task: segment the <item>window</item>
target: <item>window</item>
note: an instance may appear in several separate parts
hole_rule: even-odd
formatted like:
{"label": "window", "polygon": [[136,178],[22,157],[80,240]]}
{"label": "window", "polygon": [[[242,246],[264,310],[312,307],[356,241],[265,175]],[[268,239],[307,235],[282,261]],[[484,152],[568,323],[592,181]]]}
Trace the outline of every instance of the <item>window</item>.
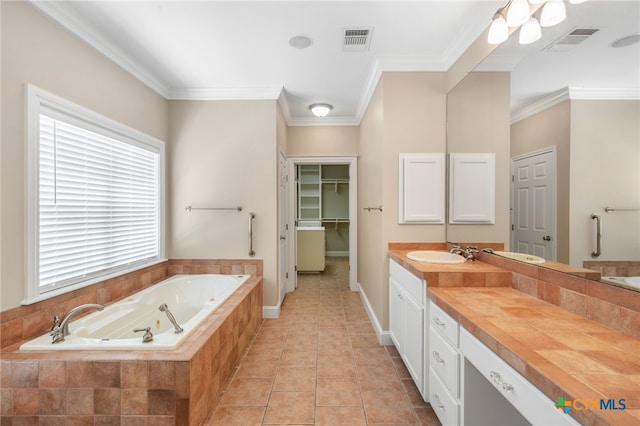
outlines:
{"label": "window", "polygon": [[27,287],[25,304],[56,295],[143,267],[163,260],[164,143],[29,85],[27,91],[27,155],[28,159],[27,200]]}

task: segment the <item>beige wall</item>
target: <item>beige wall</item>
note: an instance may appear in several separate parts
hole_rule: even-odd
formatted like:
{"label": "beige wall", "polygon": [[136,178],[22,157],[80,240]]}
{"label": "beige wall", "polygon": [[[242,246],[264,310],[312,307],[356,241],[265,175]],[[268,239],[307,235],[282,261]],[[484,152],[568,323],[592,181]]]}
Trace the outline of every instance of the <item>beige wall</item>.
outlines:
{"label": "beige wall", "polygon": [[558,262],[569,263],[569,209],[570,133],[571,101],[566,101],[512,124],[511,129],[511,158],[527,153],[537,151],[552,146],[556,147],[557,164],[556,229],[556,258]]}
{"label": "beige wall", "polygon": [[595,222],[589,218],[594,211],[601,216],[603,233],[602,254],[597,260],[640,260],[640,215],[637,211],[604,213],[603,208],[640,208],[640,101],[635,100],[605,101],[576,100],[571,102],[570,217],[570,264],[581,266],[584,260],[592,260],[590,254],[595,248]]}
{"label": "beige wall", "polygon": [[360,128],[356,126],[293,126],[288,128],[287,136],[289,156],[354,156],[358,154],[358,145]]}
{"label": "beige wall", "polygon": [[1,275],[0,291],[2,298],[0,309],[5,310],[19,305],[24,296],[25,174],[25,84],[29,83],[166,142],[168,136],[167,119],[168,104],[163,98],[75,36],[60,27],[27,3],[17,2],[2,2],[1,31],[2,100],[1,187],[2,222]]}
{"label": "beige wall", "polygon": [[454,242],[504,242],[508,248],[510,219],[509,208],[510,154],[510,75],[506,73],[471,73],[450,92],[447,99],[447,119],[448,124],[447,145],[447,153],[496,153],[495,192],[495,225],[447,225],[447,240]]}
{"label": "beige wall", "polygon": [[446,75],[442,73],[384,73],[361,124],[359,178],[359,207],[383,205],[383,212],[359,210],[359,282],[382,328],[388,330],[388,273],[387,244],[391,241],[443,241],[445,237],[445,225],[398,225],[398,154],[422,152],[431,153],[446,152]]}
{"label": "beige wall", "polygon": [[[248,258],[249,212],[254,212],[254,247],[256,257],[264,260],[264,304],[271,307],[277,305],[277,262],[278,244],[277,221],[277,181],[278,143],[285,144],[277,135],[277,108],[275,101],[169,101],[170,146],[168,150],[171,166],[169,181],[169,215],[168,253],[170,258],[214,258],[219,259]],[[206,207],[226,207],[243,206],[242,212],[230,211],[184,211],[187,205]]]}

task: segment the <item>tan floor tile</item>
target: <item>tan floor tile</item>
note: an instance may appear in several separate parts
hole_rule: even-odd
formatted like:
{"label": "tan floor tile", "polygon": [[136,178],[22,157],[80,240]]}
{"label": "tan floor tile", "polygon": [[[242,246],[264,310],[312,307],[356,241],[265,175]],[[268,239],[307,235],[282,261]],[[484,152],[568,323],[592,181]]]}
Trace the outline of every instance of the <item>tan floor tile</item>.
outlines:
{"label": "tan floor tile", "polygon": [[395,367],[392,365],[362,365],[358,367],[358,377],[361,378],[398,378]]}
{"label": "tan floor tile", "polygon": [[318,370],[317,374],[319,378],[349,378],[356,377],[356,373],[352,358],[342,356],[344,357],[333,357],[328,359],[320,357],[318,363]]}
{"label": "tan floor tile", "polygon": [[400,382],[402,383],[407,395],[412,406],[416,408],[420,407],[421,408],[428,407],[429,405],[423,398],[412,379],[404,379]]}
{"label": "tan floor tile", "polygon": [[316,380],[315,375],[313,378],[297,377],[276,377],[273,389],[275,391],[315,391],[316,387]]}
{"label": "tan floor tile", "polygon": [[279,360],[279,358],[256,356],[247,355],[241,361],[236,374],[236,377],[245,378],[259,378],[257,377],[270,378],[275,377],[276,372]]}
{"label": "tan floor tile", "polygon": [[435,413],[431,407],[432,406],[428,406],[423,408],[415,408],[416,413],[418,417],[420,425],[429,426],[440,426],[441,424]]}
{"label": "tan floor tile", "polygon": [[280,366],[314,367],[316,366],[317,361],[318,357],[317,350],[310,350],[306,349],[302,350],[292,349],[285,349],[280,360]]}
{"label": "tan floor tile", "polygon": [[393,392],[381,391],[363,391],[362,394],[366,417],[368,424],[414,424],[418,421],[417,417],[404,392],[391,391]]}
{"label": "tan floor tile", "polygon": [[219,407],[213,414],[205,426],[221,426],[234,425],[251,426],[255,425],[258,426],[262,424],[265,408],[263,407]]}
{"label": "tan floor tile", "polygon": [[315,415],[315,392],[272,392],[265,416],[264,421],[264,425],[275,424],[313,424]]}
{"label": "tan floor tile", "polygon": [[273,386],[273,379],[245,378],[235,378],[230,383],[226,391],[223,395],[219,403],[220,406],[266,406]]}
{"label": "tan floor tile", "polygon": [[363,409],[362,407],[317,407],[316,412],[316,418],[315,425],[320,426],[366,426],[366,422]]}
{"label": "tan floor tile", "polygon": [[362,401],[357,379],[328,379],[318,378],[317,383],[316,406],[343,406],[362,405]]}

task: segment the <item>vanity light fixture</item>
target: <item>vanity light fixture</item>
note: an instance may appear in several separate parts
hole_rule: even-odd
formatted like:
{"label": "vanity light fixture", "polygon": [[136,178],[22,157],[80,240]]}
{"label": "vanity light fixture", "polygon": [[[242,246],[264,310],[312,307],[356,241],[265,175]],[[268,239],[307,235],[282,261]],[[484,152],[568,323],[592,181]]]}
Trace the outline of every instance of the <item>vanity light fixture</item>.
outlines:
{"label": "vanity light fixture", "polygon": [[516,27],[521,25],[528,21],[531,14],[529,4],[527,0],[512,0],[512,1],[508,9],[506,19],[508,26],[512,27]]}
{"label": "vanity light fixture", "polygon": [[540,23],[541,27],[549,27],[560,23],[565,20],[566,16],[566,8],[563,0],[548,0],[542,9]]}
{"label": "vanity light fixture", "polygon": [[329,113],[333,108],[333,106],[329,104],[325,103],[317,103],[310,105],[309,108],[313,114],[317,117],[324,117],[328,115]]}
{"label": "vanity light fixture", "polygon": [[539,22],[533,15],[520,29],[519,39],[519,43],[524,45],[533,43],[541,38],[541,28]]}
{"label": "vanity light fixture", "polygon": [[[494,15],[488,31],[487,40],[489,44],[499,44],[505,41],[509,35],[509,27],[513,28],[522,26],[519,39],[520,44],[529,44],[534,42],[541,38],[541,27],[548,27],[558,24],[566,19],[566,8],[563,0],[508,0],[507,4],[498,10]],[[532,14],[530,5],[540,5],[544,3],[539,20]],[[588,0],[567,0],[572,4],[578,4]]]}

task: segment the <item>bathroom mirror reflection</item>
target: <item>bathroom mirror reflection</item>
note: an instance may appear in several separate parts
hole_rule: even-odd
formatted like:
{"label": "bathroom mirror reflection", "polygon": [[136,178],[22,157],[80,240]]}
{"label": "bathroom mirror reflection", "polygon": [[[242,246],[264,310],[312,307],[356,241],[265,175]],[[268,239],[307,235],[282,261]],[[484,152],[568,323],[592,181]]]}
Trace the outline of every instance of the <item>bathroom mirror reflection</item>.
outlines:
{"label": "bathroom mirror reflection", "polygon": [[[503,106],[495,97],[504,96],[504,76],[509,79],[511,124],[506,129],[497,127],[493,149],[503,157],[496,170],[496,179],[508,180],[497,184],[497,191],[508,192],[511,203],[507,206],[496,203],[497,220],[494,232],[514,252],[528,253],[575,267],[584,267],[598,271],[612,283],[634,287],[634,279],[624,280],[629,276],[640,276],[640,102],[639,98],[640,48],[638,41],[640,30],[640,3],[636,1],[592,1],[575,5],[567,3],[567,20],[556,26],[542,29],[542,39],[528,45],[519,45],[517,31],[493,52],[449,94],[454,99],[460,86],[491,73],[490,82],[494,85],[491,102],[499,115]],[[447,225],[447,239],[451,241],[489,241],[476,226],[458,227]],[[488,148],[468,140],[466,148],[460,148],[460,135],[448,134],[448,152]],[[534,175],[551,177],[545,184],[523,182]],[[597,241],[597,223],[600,222],[601,240]],[[552,261],[544,265],[553,268]]]}

